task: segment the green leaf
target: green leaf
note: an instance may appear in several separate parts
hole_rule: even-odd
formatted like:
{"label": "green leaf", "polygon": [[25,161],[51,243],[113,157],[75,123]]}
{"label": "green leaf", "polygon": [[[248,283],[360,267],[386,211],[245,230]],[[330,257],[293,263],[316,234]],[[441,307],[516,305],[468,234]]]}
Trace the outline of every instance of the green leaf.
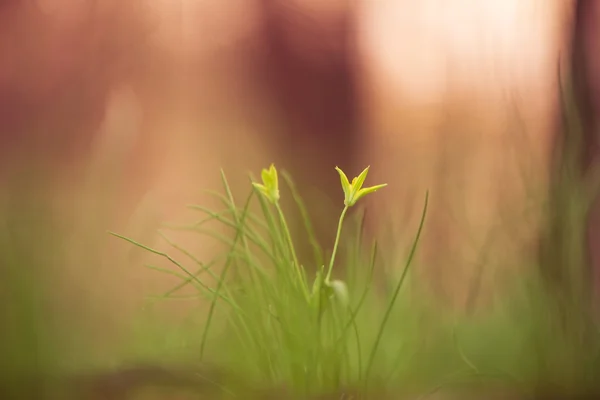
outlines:
{"label": "green leaf", "polygon": [[324,272],[322,267],[317,273],[315,280],[313,284],[311,296],[311,306],[318,310],[320,306],[321,292],[324,280]]}

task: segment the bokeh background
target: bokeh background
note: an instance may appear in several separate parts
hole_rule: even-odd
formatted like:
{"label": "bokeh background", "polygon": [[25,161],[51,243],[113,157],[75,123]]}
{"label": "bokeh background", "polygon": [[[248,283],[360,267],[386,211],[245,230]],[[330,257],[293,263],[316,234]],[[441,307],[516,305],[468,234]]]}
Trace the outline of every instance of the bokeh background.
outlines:
{"label": "bokeh background", "polygon": [[[176,0],[5,0],[0,3],[0,170],[6,274],[21,274],[24,285],[38,285],[46,325],[63,329],[63,360],[76,359],[83,349],[100,357],[115,348],[147,296],[169,289],[178,279],[142,267],[146,262],[165,266],[169,263],[106,234],[109,229],[166,252],[174,250],[155,232],[162,222],[192,222],[199,216],[184,206],[192,202],[218,208],[220,204],[203,190],[221,188],[220,167],[226,171],[236,196],[248,193],[247,171],[257,174],[272,162],[291,173],[304,194],[321,242],[330,249],[342,197],[335,165],[354,175],[370,164],[369,182],[390,184],[369,201],[369,233],[381,236],[382,246],[402,257],[414,234],[426,190],[430,195],[430,208],[416,272],[443,303],[459,309],[467,306],[471,278],[487,267],[480,283],[486,293],[500,286],[503,278],[534,262],[552,171],[552,153],[560,131],[560,73],[570,74],[577,1],[567,0],[359,0]],[[209,259],[220,250],[217,244],[174,233],[170,237],[202,258]],[[597,54],[594,1],[585,12],[582,47],[585,54]],[[181,321],[196,304],[177,302],[157,306],[154,311],[168,324]],[[596,56],[585,63],[593,87],[597,87]],[[7,303],[21,297],[15,285],[6,285]]]}

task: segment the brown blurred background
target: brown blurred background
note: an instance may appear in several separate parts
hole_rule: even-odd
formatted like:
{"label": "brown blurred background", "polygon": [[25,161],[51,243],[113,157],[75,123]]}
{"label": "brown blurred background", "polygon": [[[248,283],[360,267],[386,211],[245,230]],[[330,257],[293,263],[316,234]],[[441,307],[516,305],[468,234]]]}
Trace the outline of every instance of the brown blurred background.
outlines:
{"label": "brown blurred background", "polygon": [[[7,200],[19,190],[34,196],[31,207],[49,206],[56,231],[64,236],[62,255],[49,265],[50,295],[60,320],[91,338],[102,327],[104,339],[123,328],[146,295],[170,288],[178,280],[142,267],[148,256],[105,234],[110,229],[160,249],[174,251],[154,233],[160,222],[193,222],[199,215],[184,208],[189,203],[218,206],[203,190],[220,188],[219,168],[224,168],[238,196],[249,190],[246,175],[272,163],[291,172],[305,195],[322,244],[330,249],[342,197],[335,165],[354,175],[371,164],[370,183],[387,182],[390,186],[371,198],[369,216],[373,233],[385,231],[384,244],[401,255],[414,236],[426,189],[430,191],[430,206],[417,276],[426,276],[437,294],[462,308],[468,296],[464,284],[486,264],[485,282],[491,288],[503,272],[530,263],[550,174],[550,159],[559,114],[558,63],[569,64],[576,1],[559,0],[376,0],[232,0],[225,2],[202,0],[41,0],[29,1],[7,0],[0,3],[0,172]],[[208,260],[219,248],[193,236],[174,236],[180,243]],[[187,306],[178,303],[165,306],[165,318],[184,313]]]}

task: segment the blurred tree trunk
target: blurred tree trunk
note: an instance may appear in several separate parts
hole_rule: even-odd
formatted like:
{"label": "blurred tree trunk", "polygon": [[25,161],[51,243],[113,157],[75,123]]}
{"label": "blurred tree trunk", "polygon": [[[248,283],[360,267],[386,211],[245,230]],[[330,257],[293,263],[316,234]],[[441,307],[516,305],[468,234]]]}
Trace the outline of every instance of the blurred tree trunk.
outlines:
{"label": "blurred tree trunk", "polygon": [[572,33],[568,57],[559,61],[558,75],[559,85],[559,97],[557,107],[558,127],[556,131],[546,228],[542,233],[539,260],[539,268],[546,295],[545,299],[551,318],[540,326],[542,336],[544,330],[551,330],[564,344],[551,355],[541,347],[538,353],[538,367],[543,376],[566,373],[559,377],[566,386],[561,388],[568,391],[585,389],[587,383],[580,374],[581,366],[589,361],[595,332],[592,321],[593,293],[597,286],[592,278],[600,265],[599,253],[596,244],[600,244],[600,206],[594,193],[595,167],[598,156],[597,116],[599,111],[600,86],[595,83],[600,76],[596,67],[598,57],[594,51],[600,43],[595,25],[597,18],[598,1],[593,0],[577,0],[573,4]]}
{"label": "blurred tree trunk", "polygon": [[597,24],[600,20],[600,6],[597,1],[589,0],[579,0],[576,7],[572,62],[574,91],[577,101],[581,131],[581,143],[579,168],[582,178],[591,183],[589,197],[590,205],[587,216],[586,235],[587,254],[590,267],[590,276],[594,292],[598,292],[600,273],[600,204],[597,194],[598,169],[600,154],[600,145],[598,128],[600,108],[600,29]]}
{"label": "blurred tree trunk", "polygon": [[[593,212],[589,213],[589,203],[597,203],[590,198],[590,181],[597,155],[596,114],[599,109],[593,105],[597,90],[593,88],[594,56],[592,49],[594,43],[592,10],[595,6],[595,1],[579,0],[574,3],[573,27],[570,52],[568,61],[558,60],[559,100],[557,105],[558,113],[558,128],[556,136],[552,169],[552,182],[548,213],[548,226],[541,244],[540,271],[553,294],[571,302],[575,296],[589,291],[590,274],[592,269],[595,231],[600,225],[594,223]],[[569,64],[566,72],[564,64]]]}

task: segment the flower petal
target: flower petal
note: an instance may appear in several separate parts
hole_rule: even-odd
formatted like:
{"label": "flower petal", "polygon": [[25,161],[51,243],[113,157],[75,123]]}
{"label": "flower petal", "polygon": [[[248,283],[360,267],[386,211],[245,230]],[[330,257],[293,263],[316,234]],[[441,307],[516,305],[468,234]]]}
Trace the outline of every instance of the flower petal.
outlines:
{"label": "flower petal", "polygon": [[255,189],[256,189],[271,202],[274,202],[274,199],[272,197],[271,193],[268,188],[264,185],[257,183],[253,182],[252,184]]}
{"label": "flower petal", "polygon": [[370,166],[367,166],[360,174],[353,183],[353,184],[355,191],[359,191],[362,187],[367,176]]}
{"label": "flower petal", "polygon": [[360,189],[353,200],[355,200],[353,204],[361,198],[366,195],[374,192],[382,188],[387,186],[387,184],[381,184],[379,185],[378,185],[366,188]]}
{"label": "flower petal", "polygon": [[348,200],[351,194],[351,186],[349,181],[346,175],[340,168],[336,166],[335,168],[339,174],[342,187],[345,197],[345,201],[349,201]]}
{"label": "flower petal", "polygon": [[278,190],[278,174],[274,164],[273,163],[270,165],[269,172],[271,178],[271,182],[273,185],[275,190]]}
{"label": "flower petal", "polygon": [[262,169],[261,174],[262,181],[265,186],[270,186],[271,180],[270,173],[269,175],[269,170],[265,169]]}

